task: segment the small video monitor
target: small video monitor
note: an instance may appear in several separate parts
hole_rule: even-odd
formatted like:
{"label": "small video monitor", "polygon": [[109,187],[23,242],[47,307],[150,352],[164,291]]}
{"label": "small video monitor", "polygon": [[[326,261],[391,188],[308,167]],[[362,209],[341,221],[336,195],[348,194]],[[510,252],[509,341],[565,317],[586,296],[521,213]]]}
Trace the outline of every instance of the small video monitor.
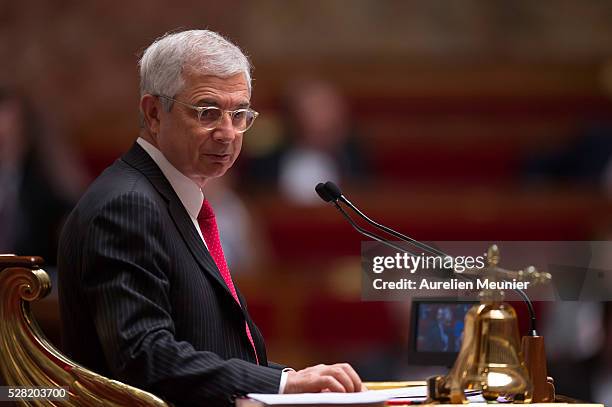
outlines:
{"label": "small video monitor", "polygon": [[461,347],[464,325],[464,318],[469,309],[478,302],[438,298],[428,298],[426,299],[413,299],[410,329],[410,338],[408,362],[414,365],[445,366],[451,366],[454,362]]}

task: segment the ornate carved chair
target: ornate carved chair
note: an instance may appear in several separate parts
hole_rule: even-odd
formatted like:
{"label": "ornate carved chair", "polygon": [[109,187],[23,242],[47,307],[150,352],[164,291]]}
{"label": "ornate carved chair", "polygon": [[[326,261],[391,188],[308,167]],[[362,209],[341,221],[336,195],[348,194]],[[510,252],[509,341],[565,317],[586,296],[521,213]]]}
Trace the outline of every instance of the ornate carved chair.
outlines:
{"label": "ornate carved chair", "polygon": [[30,311],[30,304],[48,295],[51,289],[51,283],[48,275],[41,267],[44,261],[39,257],[20,257],[12,255],[0,255],[0,373],[5,385],[13,387],[68,387],[68,399],[59,401],[40,400],[32,401],[23,401],[23,405],[88,406],[169,406],[163,400],[149,393],[117,381],[109,379],[86,369],[65,356],[46,339]]}

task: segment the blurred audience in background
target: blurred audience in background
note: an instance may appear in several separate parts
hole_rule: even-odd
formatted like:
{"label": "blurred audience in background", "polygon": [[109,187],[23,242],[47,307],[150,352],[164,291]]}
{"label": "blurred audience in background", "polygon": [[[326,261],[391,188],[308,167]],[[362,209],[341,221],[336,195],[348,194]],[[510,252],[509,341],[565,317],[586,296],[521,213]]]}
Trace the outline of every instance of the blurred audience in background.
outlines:
{"label": "blurred audience in background", "polygon": [[526,182],[543,184],[552,183],[580,184],[605,190],[612,195],[612,122],[603,123],[593,124],[572,139],[566,144],[557,147],[553,150],[542,152],[528,159],[526,165]]}
{"label": "blurred audience in background", "polygon": [[275,185],[287,200],[299,204],[306,205],[321,202],[314,192],[314,187],[317,183],[330,180],[337,183],[352,183],[367,181],[368,168],[365,156],[361,149],[354,121],[344,98],[332,83],[319,79],[303,79],[292,83],[286,89],[285,104],[281,110],[282,120],[285,125],[282,139],[265,154],[252,158],[246,171],[249,180],[260,185]]}
{"label": "blurred audience in background", "polygon": [[86,183],[87,178],[72,151],[61,137],[45,126],[41,117],[31,103],[21,96],[8,90],[0,90],[0,253],[15,253],[21,255],[34,255],[43,257],[47,265],[52,266],[56,265],[57,243],[63,220],[73,206]]}
{"label": "blurred audience in background", "polygon": [[[601,109],[594,109],[591,119],[582,123],[566,143],[555,145],[548,149],[532,153],[525,163],[526,182],[544,184],[551,183],[576,184],[603,190],[612,197],[612,112],[609,107]],[[600,66],[598,81],[603,95],[612,101],[612,61],[606,61]]]}

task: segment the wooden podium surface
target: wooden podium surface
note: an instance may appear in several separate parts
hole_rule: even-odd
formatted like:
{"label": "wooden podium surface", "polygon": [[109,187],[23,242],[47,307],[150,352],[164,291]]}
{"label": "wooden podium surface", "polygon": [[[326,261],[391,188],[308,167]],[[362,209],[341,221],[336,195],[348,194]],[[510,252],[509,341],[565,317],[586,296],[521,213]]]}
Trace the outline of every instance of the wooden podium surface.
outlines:
{"label": "wooden podium surface", "polygon": [[[384,402],[380,403],[358,404],[331,404],[319,405],[305,404],[301,405],[293,404],[291,405],[287,404],[279,407],[329,407],[335,405],[347,407],[397,407],[418,405],[425,406],[441,406],[438,404],[422,404],[414,403],[398,404],[397,402],[389,403]],[[369,389],[376,390],[380,390],[393,388],[417,386],[421,386],[426,384],[426,382],[420,381],[408,381],[404,382],[376,382],[364,383]],[[595,403],[594,404],[588,403],[573,404],[565,403],[535,403],[527,405],[535,407],[566,407],[570,406],[575,407],[604,407],[604,405]],[[263,407],[267,406],[266,404],[252,399],[245,398],[236,400],[236,407]],[[464,407],[467,405],[461,404],[445,404],[444,407]],[[471,403],[472,406],[482,406],[492,403]]]}

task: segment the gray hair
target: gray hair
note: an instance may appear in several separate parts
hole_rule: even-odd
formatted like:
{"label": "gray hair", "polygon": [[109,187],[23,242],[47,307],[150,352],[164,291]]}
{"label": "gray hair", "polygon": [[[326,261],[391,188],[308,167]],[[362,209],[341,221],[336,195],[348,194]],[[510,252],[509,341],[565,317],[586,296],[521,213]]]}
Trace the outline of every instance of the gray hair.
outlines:
{"label": "gray hair", "polygon": [[[250,70],[251,66],[248,59],[238,47],[216,32],[205,30],[190,30],[180,32],[168,33],[157,39],[145,50],[139,62],[140,72],[140,92],[141,98],[144,94],[163,95],[173,97],[181,91],[185,84],[183,73],[187,68],[205,74],[224,78],[238,74],[243,73],[247,82],[249,93],[251,92],[251,77]],[[161,97],[162,106],[168,111],[172,108],[172,101]]]}

